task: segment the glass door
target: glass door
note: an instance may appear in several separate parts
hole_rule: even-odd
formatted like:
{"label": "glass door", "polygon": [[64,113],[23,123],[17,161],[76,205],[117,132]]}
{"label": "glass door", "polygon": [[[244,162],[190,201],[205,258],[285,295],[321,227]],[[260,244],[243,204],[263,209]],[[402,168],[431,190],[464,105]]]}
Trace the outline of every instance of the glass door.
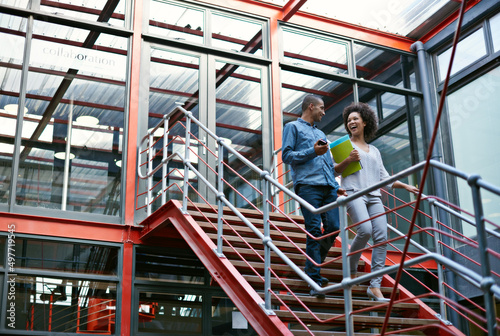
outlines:
{"label": "glass door", "polygon": [[[246,165],[244,159],[248,160],[258,167],[265,170],[269,169],[271,147],[269,113],[268,103],[267,68],[226,59],[208,57],[208,106],[206,120],[206,125],[245,159],[238,158],[234,153],[227,151],[222,152],[224,165],[223,177],[225,182],[224,193],[227,199],[237,207],[248,208],[261,208],[262,202],[260,176]],[[219,155],[216,144],[214,140],[206,142],[213,153]],[[216,182],[216,177],[214,172],[208,168],[206,175],[211,182]],[[213,155],[213,159],[207,157],[208,166],[215,167],[217,158]],[[214,198],[207,195],[212,203]]]}

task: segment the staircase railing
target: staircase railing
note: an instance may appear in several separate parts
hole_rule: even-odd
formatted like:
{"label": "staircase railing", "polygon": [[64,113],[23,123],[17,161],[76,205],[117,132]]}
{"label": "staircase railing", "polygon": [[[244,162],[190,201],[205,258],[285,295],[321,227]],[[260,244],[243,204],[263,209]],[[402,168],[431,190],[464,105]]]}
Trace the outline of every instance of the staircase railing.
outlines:
{"label": "staircase railing", "polygon": [[[328,293],[339,290],[343,290],[345,302],[345,326],[347,335],[352,335],[354,331],[353,324],[352,287],[375,277],[395,272],[401,267],[406,268],[431,260],[435,261],[440,266],[449,269],[483,292],[485,307],[487,330],[498,330],[493,296],[500,298],[500,288],[495,282],[492,276],[489,255],[499,258],[487,245],[486,236],[488,232],[484,224],[480,194],[481,188],[500,196],[500,189],[486,182],[477,176],[469,176],[454,168],[433,160],[429,161],[431,166],[468,181],[472,188],[474,197],[475,217],[480,253],[481,275],[466,267],[438,253],[429,251],[412,240],[412,244],[421,250],[423,255],[353,279],[350,279],[348,243],[348,231],[356,225],[348,226],[346,204],[357,198],[416,172],[424,167],[424,161],[368,188],[347,197],[341,197],[335,202],[316,209],[282,185],[270,173],[259,168],[192,116],[191,112],[187,111],[181,107],[177,108],[163,117],[162,121],[143,138],[139,147],[139,157],[148,156],[144,163],[139,160],[138,167],[139,178],[147,180],[146,191],[138,194],[138,199],[145,196],[145,205],[136,209],[146,208],[147,215],[151,215],[153,203],[161,197],[161,205],[166,203],[166,194],[175,184],[167,186],[166,180],[170,173],[166,166],[175,159],[181,161],[184,169],[182,192],[182,211],[187,214],[187,206],[189,199],[189,188],[194,186],[190,183],[189,173],[193,172],[197,178],[216,198],[218,216],[217,223],[217,247],[215,253],[223,257],[222,247],[224,242],[223,227],[226,223],[223,217],[223,206],[232,210],[249,229],[261,240],[264,247],[264,308],[269,314],[273,313],[271,302],[271,276],[278,276],[272,271],[271,262],[272,251],[312,288],[321,293]],[[279,206],[274,206],[273,199],[278,192],[271,192],[271,188],[299,203],[301,207],[306,208],[313,213],[318,214],[338,207],[340,212],[340,237],[342,242],[342,265],[343,279],[341,283],[321,288],[311,279],[275,245],[270,235],[270,227],[272,223],[270,216],[271,209],[283,213]],[[236,206],[226,198],[223,187],[228,185],[223,176],[224,168],[229,166],[223,160],[225,151],[233,155],[260,178],[261,187],[257,188],[247,181],[260,195],[264,229],[262,232],[240,212]],[[190,161],[190,152],[195,153],[190,146],[192,137],[206,149],[205,142],[195,138],[191,131],[193,123],[218,143],[218,156],[213,153],[217,160],[217,169],[209,167],[218,178],[215,187]],[[162,150],[155,153],[153,133],[168,122],[171,115],[179,111],[185,115],[185,138],[169,136],[169,130],[164,126]],[[161,181],[161,190],[153,197],[153,177],[162,168]],[[174,141],[184,143],[184,154],[178,151],[168,155],[168,145]],[[455,307],[442,292],[426,294],[433,295]],[[162,158],[158,165],[153,168],[153,160],[159,157],[161,151]],[[433,205],[441,207],[442,203],[428,197]],[[442,273],[438,272],[440,284],[444,283]],[[463,307],[467,314],[477,317],[477,315]],[[436,233],[445,234],[443,230],[432,228]],[[313,237],[304,231],[311,239],[323,239]],[[142,148],[147,139],[147,149]],[[396,231],[400,235],[405,239],[405,234]],[[335,260],[331,260],[319,266],[325,265]],[[443,313],[444,302],[440,307]],[[301,250],[302,254],[308,258],[305,252]],[[258,209],[256,205],[252,204],[253,208]],[[142,172],[144,166],[147,172]]]}

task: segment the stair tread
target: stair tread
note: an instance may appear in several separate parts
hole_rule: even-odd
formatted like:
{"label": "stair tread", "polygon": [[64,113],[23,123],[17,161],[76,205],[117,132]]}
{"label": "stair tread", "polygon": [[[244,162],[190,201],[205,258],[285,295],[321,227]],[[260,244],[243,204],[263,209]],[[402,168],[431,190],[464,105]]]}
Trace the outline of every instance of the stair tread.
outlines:
{"label": "stair tread", "polygon": [[[321,303],[322,306],[332,307],[335,306],[343,306],[346,301],[342,298],[326,297],[323,299],[318,299],[314,297],[307,295],[303,295],[297,294],[297,297],[304,303],[314,303],[316,304]],[[369,300],[353,299],[352,301],[353,309],[359,309],[371,307],[378,308],[370,311],[386,311],[386,307],[381,305],[379,302]],[[402,303],[394,303],[393,308],[394,311],[407,310],[415,310],[419,309],[419,305],[416,303],[400,302]],[[288,305],[291,303],[297,302],[294,296],[290,294],[276,294],[280,299]],[[262,298],[266,295],[263,293],[258,293]],[[271,299],[277,300],[272,294]]]}
{"label": "stair tread", "polygon": [[[188,210],[194,210],[198,211],[195,206],[207,213],[212,213],[217,212],[217,207],[208,205],[204,203],[196,203],[193,205],[188,203]],[[303,223],[303,216],[297,215],[284,215],[277,212],[270,212],[268,216],[272,219],[290,218],[299,223]],[[254,209],[238,208],[239,212],[249,217],[262,218],[263,216],[261,212]],[[224,205],[223,210],[224,214],[235,215],[233,211],[228,207]]]}
{"label": "stair tread", "polygon": [[[343,332],[329,331],[320,331],[314,330],[314,336],[348,336],[347,333]],[[291,329],[290,332],[295,336],[309,336],[312,334],[311,333],[305,330],[297,330]],[[373,332],[364,333],[360,332],[357,332],[351,335],[356,336],[362,336],[373,335]],[[389,335],[394,336],[413,336],[415,335],[406,334],[392,333]]]}
{"label": "stair tread", "polygon": [[[300,279],[282,278],[281,281],[296,292],[300,291],[304,292],[305,291],[309,292],[309,288],[307,284],[304,280]],[[258,284],[263,286],[263,282],[259,276],[253,275],[247,275],[243,274],[243,277],[251,284]],[[362,285],[354,285],[351,290],[355,293],[361,293],[366,296],[366,290],[368,286]],[[271,278],[271,289],[274,290],[282,289],[283,287],[278,279],[274,278]],[[392,287],[381,287],[381,292],[386,295],[391,293],[393,289]],[[341,293],[342,289],[339,290],[332,293]],[[330,281],[329,286],[335,284]]]}
{"label": "stair tread", "polygon": [[[292,238],[295,242],[295,239],[305,242],[306,238],[305,233],[301,232],[286,232],[288,238]],[[238,232],[240,233],[251,234],[253,238],[259,238],[252,229],[246,226],[238,225]],[[216,232],[216,227],[213,226],[217,223],[212,224],[204,221],[198,221],[198,223],[203,229],[213,231],[211,232]],[[282,234],[275,230],[271,230],[270,235],[272,239],[285,240],[287,239]],[[224,227],[224,235],[232,235],[234,231],[226,225]],[[263,233],[263,229],[258,228],[261,233]]]}
{"label": "stair tread", "polygon": [[[247,248],[236,248],[236,250],[228,246],[223,246],[223,254],[227,257],[237,255],[236,251],[237,252],[246,258],[258,259],[258,255],[264,258],[264,250],[258,248],[263,248],[262,246],[258,246],[252,250],[253,249]],[[287,252],[286,256],[299,266],[304,266],[307,257],[303,254],[297,251],[295,252]],[[329,257],[324,261],[330,263],[327,265],[334,265],[337,267],[342,267],[342,259],[337,259],[330,261]],[[276,253],[271,252],[271,257],[275,265],[274,261],[278,260],[282,262]],[[360,266],[364,266],[364,261],[360,260]]]}
{"label": "stair tread", "polygon": [[[289,222],[287,218],[283,217],[284,218],[271,218],[271,222],[273,224],[281,229],[285,229],[292,230],[298,232],[303,232],[304,228],[304,224],[300,223],[293,223]],[[217,213],[201,213],[195,210],[188,210],[188,212],[194,219],[200,218],[204,220],[208,219],[212,221],[217,221],[218,217]],[[230,215],[224,214],[223,219],[228,222],[232,224],[236,224],[245,225],[239,217],[235,215]],[[263,218],[248,218],[251,223],[260,228],[263,227]],[[271,225],[271,229],[274,227]]]}
{"label": "stair tread", "polygon": [[[322,313],[315,313],[316,317],[312,316],[309,312],[294,311],[292,315],[291,311],[277,310],[275,312],[279,317],[295,319],[293,315],[294,314],[304,322],[311,323],[317,322],[316,318],[321,320],[326,320],[336,318],[335,321],[342,324],[346,321],[342,314]],[[439,321],[435,319],[421,319],[398,317],[389,317],[389,324],[392,326],[416,326],[434,324],[439,324]],[[380,316],[362,315],[353,315],[353,319],[355,323],[360,323],[372,326],[380,326],[384,323],[385,317],[382,313]]]}

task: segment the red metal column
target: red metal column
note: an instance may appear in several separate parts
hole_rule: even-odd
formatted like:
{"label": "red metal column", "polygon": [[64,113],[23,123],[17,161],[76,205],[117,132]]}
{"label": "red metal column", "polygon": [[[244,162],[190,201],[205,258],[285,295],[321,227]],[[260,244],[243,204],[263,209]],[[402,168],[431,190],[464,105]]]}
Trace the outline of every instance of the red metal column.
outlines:
{"label": "red metal column", "polygon": [[121,330],[120,335],[123,336],[128,336],[132,335],[131,327],[132,313],[132,281],[133,277],[132,273],[133,265],[133,242],[128,241],[123,244],[123,266],[121,284],[121,320],[120,326]]}

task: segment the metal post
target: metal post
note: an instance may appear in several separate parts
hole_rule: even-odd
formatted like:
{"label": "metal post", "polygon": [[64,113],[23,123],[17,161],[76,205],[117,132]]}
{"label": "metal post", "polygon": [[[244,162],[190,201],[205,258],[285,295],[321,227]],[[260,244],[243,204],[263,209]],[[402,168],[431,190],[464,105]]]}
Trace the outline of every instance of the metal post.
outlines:
{"label": "metal post", "polygon": [[147,216],[149,217],[151,215],[151,211],[152,203],[151,205],[152,196],[152,192],[153,176],[152,172],[153,168],[153,134],[149,131],[148,138],[148,147],[147,151],[148,155],[147,176],[148,176],[147,181]]}
{"label": "metal post", "polygon": [[69,182],[70,156],[72,128],[73,116],[73,99],[71,99],[70,103],[68,119],[67,130],[67,135],[65,152],[64,171],[63,180],[62,199],[61,210],[65,211],[67,207],[67,199],[69,184]]}
{"label": "metal post", "polygon": [[270,269],[271,265],[271,250],[267,243],[271,241],[270,233],[269,212],[269,190],[270,186],[268,181],[265,176],[270,174],[265,171],[260,175],[264,178],[262,179],[263,187],[263,214],[264,236],[263,242],[265,255],[264,256],[264,278],[265,282],[264,286],[265,296],[265,307],[266,311],[271,311],[271,295],[270,291],[271,283]]}
{"label": "metal post", "polygon": [[487,239],[484,220],[484,216],[482,202],[480,193],[480,189],[477,182],[481,177],[478,175],[471,175],[468,180],[468,183],[471,187],[474,209],[477,232],[477,236],[482,276],[481,287],[483,291],[484,301],[484,305],[486,312],[488,335],[496,335],[496,325],[495,306],[492,293],[490,291],[491,287],[495,282],[491,275],[491,271],[487,249]]}
{"label": "metal post", "polygon": [[[348,247],[348,226],[346,205],[344,201],[345,196],[340,196],[337,200],[339,204],[339,221],[341,242],[342,260],[342,271],[344,279],[350,279],[351,275],[349,260],[348,256],[347,256],[349,252]],[[352,336],[354,332],[354,327],[352,313],[352,288],[351,284],[348,288],[344,288],[344,306],[345,318],[346,336]]]}
{"label": "metal post", "polygon": [[[163,162],[162,171],[162,196],[161,198],[163,206],[166,202],[166,192],[168,168],[168,162],[164,161],[166,162]],[[168,139],[169,131],[167,128],[169,124],[169,121],[170,117],[167,117],[164,122],[163,143],[163,159],[164,159],[169,156],[168,155]]]}
{"label": "metal post", "polygon": [[[437,213],[435,204],[436,200],[430,197],[429,201],[431,212],[433,228],[434,228],[434,239],[435,249],[436,253],[442,254],[443,252],[442,246],[440,245],[441,235],[438,230],[439,230],[437,219]],[[438,284],[439,292],[441,296],[439,299],[440,305],[440,310],[441,318],[447,319],[447,314],[445,304],[443,298],[441,298],[445,296],[444,279],[442,266],[438,261],[437,266],[438,280]]]}
{"label": "metal post", "polygon": [[217,198],[218,210],[218,224],[217,247],[217,252],[219,256],[223,256],[222,248],[223,226],[223,220],[222,222],[223,214],[223,203],[221,198],[224,196],[223,171],[224,168],[223,163],[224,151],[223,153],[224,148],[222,144],[223,140],[219,139],[218,150],[218,194]]}
{"label": "metal post", "polygon": [[12,159],[12,171],[11,182],[9,188],[9,212],[14,212],[14,207],[16,203],[17,190],[19,166],[21,165],[20,159],[24,116],[24,110],[26,103],[26,95],[30,60],[33,31],[34,19],[32,15],[27,18],[26,27],[26,31],[24,49],[21,76],[20,80],[19,97],[17,113],[17,117],[14,142],[14,149]]}
{"label": "metal post", "polygon": [[[427,52],[422,42],[418,41],[411,45],[411,49],[417,53],[418,66],[420,81],[420,86],[423,94],[424,116],[424,129],[429,139],[433,133],[435,114],[432,102],[433,98],[431,91],[432,83],[431,77],[428,70],[427,63]],[[435,168],[431,169],[436,196],[442,199],[447,199],[447,189],[444,184],[445,176],[441,170]],[[456,278],[453,272],[446,270],[446,278],[447,282],[452,288],[456,288]],[[460,324],[460,319],[457,313],[452,309],[447,316],[455,326]],[[440,161],[441,155],[438,145],[432,148],[432,158]],[[441,221],[445,224],[449,222],[447,213],[440,209],[439,214]],[[444,256],[454,261],[453,253],[449,249],[443,249]],[[452,240],[448,237],[443,235],[443,241],[447,246],[452,246]],[[459,300],[454,292],[449,292],[449,298],[455,302]],[[424,186],[420,186],[422,189]]]}
{"label": "metal post", "polygon": [[190,161],[190,143],[191,121],[192,113],[189,111],[186,115],[186,131],[185,142],[184,165],[184,177],[183,196],[182,209],[183,213],[187,214],[187,204],[188,194],[189,186],[188,188],[189,176],[189,167],[187,163]]}

